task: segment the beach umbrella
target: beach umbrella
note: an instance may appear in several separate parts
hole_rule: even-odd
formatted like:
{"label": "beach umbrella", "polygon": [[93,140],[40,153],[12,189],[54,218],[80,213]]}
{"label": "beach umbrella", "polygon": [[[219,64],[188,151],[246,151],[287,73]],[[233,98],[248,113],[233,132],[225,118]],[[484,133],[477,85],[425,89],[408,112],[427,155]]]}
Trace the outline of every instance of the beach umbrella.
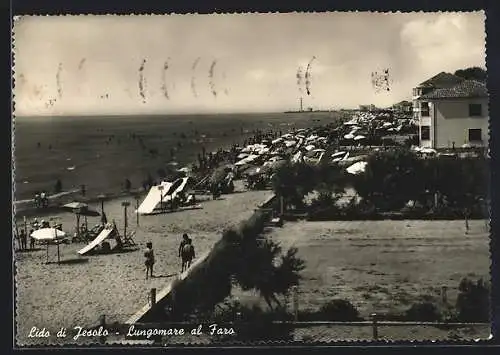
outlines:
{"label": "beach umbrella", "polygon": [[429,148],[424,148],[420,150],[421,153],[428,154],[433,154],[437,152],[435,149]]}
{"label": "beach umbrella", "polygon": [[250,154],[246,153],[240,153],[237,157],[238,159],[242,159],[248,156]]}
{"label": "beach umbrella", "polygon": [[345,156],[346,152],[344,151],[341,151],[334,153],[330,156],[333,158],[339,157],[343,156],[341,157]]}
{"label": "beach umbrella", "polygon": [[348,139],[353,139],[354,137],[354,135],[350,133],[343,136],[345,137],[343,138]]}
{"label": "beach umbrella", "polygon": [[279,142],[283,141],[283,138],[279,137],[279,138],[273,140],[271,143],[274,144],[281,143]]}
{"label": "beach umbrella", "polygon": [[72,210],[72,211],[77,209],[86,208],[89,206],[85,203],[75,201],[64,205],[63,204],[63,208],[66,209]]}
{"label": "beach umbrella", "polygon": [[356,141],[366,139],[366,137],[362,135],[357,135],[359,136],[354,137],[355,142]]}
{"label": "beach umbrella", "polygon": [[[36,240],[46,242],[47,248],[47,264],[49,260],[49,242],[56,242],[60,241],[66,237],[66,233],[62,231],[55,228],[42,228],[35,231],[30,236]],[[60,256],[59,243],[57,243],[57,252],[58,264],[60,261]]]}
{"label": "beach umbrella", "polygon": [[80,221],[80,217],[84,215],[84,218],[86,229],[88,229],[88,224],[87,217],[95,217],[100,216],[100,213],[94,210],[90,209],[88,205],[85,203],[75,201],[67,204],[63,205],[63,209],[71,210],[76,216],[76,231],[78,238],[80,235],[80,231],[79,227]]}
{"label": "beach umbrella", "polygon": [[189,173],[191,171],[190,168],[186,167],[184,167],[177,170],[179,172],[185,173]]}
{"label": "beach umbrella", "polygon": [[39,241],[53,241],[61,239],[63,239],[67,236],[66,233],[58,229],[54,228],[42,228],[35,231],[31,234],[31,237]]}
{"label": "beach umbrella", "polygon": [[364,172],[366,168],[367,162],[361,161],[359,162],[357,162],[347,168],[346,171],[351,174],[356,175],[357,175]]}
{"label": "beach umbrella", "polygon": [[296,143],[296,141],[292,140],[287,140],[286,142],[285,140],[285,145],[288,147],[294,146]]}

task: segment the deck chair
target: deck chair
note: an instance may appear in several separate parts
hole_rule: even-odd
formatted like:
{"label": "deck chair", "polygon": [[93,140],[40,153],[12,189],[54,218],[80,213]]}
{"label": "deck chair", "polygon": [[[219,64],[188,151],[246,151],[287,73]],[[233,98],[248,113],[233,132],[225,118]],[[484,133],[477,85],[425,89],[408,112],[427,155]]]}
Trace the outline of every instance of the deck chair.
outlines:
{"label": "deck chair", "polygon": [[133,237],[136,233],[136,231],[132,231],[132,232],[127,233],[127,235],[123,236],[122,243],[123,247],[130,247],[135,246],[137,245],[134,240]]}

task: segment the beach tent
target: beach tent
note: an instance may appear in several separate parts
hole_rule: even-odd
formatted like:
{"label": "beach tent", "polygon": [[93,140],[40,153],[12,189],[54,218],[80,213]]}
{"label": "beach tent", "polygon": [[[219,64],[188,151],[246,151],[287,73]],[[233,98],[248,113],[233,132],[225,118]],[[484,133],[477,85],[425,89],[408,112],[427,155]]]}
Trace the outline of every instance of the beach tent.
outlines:
{"label": "beach tent", "polygon": [[46,252],[47,259],[46,263],[49,263],[49,244],[54,243],[57,245],[57,263],[60,263],[60,253],[59,244],[67,237],[66,233],[58,229],[54,228],[42,228],[35,231],[31,234],[31,237],[38,241],[46,243],[47,249],[47,254]]}
{"label": "beach tent", "polygon": [[164,181],[159,185],[151,187],[146,197],[138,208],[137,207],[136,213],[143,214],[151,214],[155,209],[162,201],[164,196],[169,189],[173,183]]}

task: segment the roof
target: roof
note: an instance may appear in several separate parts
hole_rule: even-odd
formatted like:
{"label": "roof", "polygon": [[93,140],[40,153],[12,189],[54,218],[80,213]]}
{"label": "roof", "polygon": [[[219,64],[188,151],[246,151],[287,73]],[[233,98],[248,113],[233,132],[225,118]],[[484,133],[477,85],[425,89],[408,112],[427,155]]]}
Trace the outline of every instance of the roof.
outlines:
{"label": "roof", "polygon": [[419,84],[418,87],[423,87],[444,88],[451,87],[465,80],[464,79],[451,73],[442,72]]}
{"label": "roof", "polygon": [[485,83],[480,82],[475,80],[465,80],[460,83],[450,88],[437,89],[427,94],[420,96],[420,99],[437,99],[460,98],[481,98],[488,97],[488,92]]}

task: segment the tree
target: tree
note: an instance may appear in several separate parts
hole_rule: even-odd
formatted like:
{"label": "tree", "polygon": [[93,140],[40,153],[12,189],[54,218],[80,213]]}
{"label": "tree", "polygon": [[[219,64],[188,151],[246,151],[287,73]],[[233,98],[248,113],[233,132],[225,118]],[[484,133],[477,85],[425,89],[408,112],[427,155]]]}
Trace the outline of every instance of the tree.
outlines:
{"label": "tree", "polygon": [[464,69],[460,69],[456,71],[455,71],[454,75],[461,77],[467,80],[475,80],[483,82],[486,82],[487,76],[487,72],[483,68],[477,67],[471,67]]}
{"label": "tree", "polygon": [[304,163],[295,164],[287,163],[278,168],[272,179],[273,190],[277,196],[282,196],[286,207],[291,205],[297,208],[301,208],[304,207],[303,197],[314,190],[316,183],[314,169],[310,166]]}
{"label": "tree", "polygon": [[414,200],[418,198],[423,190],[423,180],[419,173],[421,173],[421,161],[411,151],[404,149],[397,149],[391,151],[383,152],[379,152],[370,156],[367,161],[367,165],[364,173],[353,177],[353,185],[358,194],[365,200],[372,203],[383,210],[393,210],[402,208],[409,200]]}

